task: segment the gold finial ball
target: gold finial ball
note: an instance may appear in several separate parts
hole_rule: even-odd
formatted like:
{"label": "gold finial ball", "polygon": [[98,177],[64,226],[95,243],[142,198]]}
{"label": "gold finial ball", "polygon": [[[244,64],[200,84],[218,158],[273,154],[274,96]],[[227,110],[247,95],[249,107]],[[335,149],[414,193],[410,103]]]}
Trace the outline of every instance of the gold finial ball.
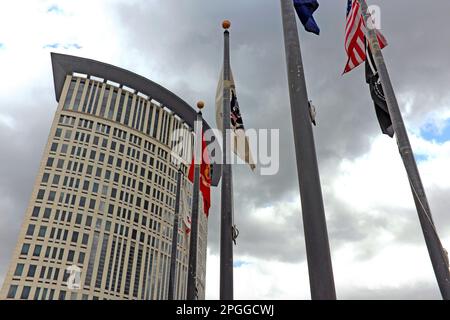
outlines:
{"label": "gold finial ball", "polygon": [[197,108],[201,110],[202,109],[204,108],[205,104],[203,101],[198,101],[197,104]]}
{"label": "gold finial ball", "polygon": [[222,27],[225,29],[229,29],[231,25],[231,22],[228,20],[224,20],[222,23]]}

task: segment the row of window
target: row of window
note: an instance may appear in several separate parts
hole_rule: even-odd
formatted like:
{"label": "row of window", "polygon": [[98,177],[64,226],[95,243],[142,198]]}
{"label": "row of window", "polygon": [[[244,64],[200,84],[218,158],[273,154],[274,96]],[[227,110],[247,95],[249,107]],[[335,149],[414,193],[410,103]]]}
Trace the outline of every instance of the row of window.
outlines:
{"label": "row of window", "polygon": [[[91,148],[90,146],[89,160],[102,164],[106,162],[111,167],[115,164],[115,168],[121,168],[122,164],[122,156],[115,159],[114,155],[103,152],[99,152],[97,157],[97,150]],[[70,155],[74,158],[86,159],[88,151],[88,148],[74,145],[72,147]],[[155,168],[163,174],[169,171],[169,176],[173,179],[175,179],[176,172],[173,168],[168,168],[167,164],[157,160]],[[140,151],[131,147],[127,147],[127,156],[135,161],[136,159],[140,159]],[[135,163],[126,161],[124,169],[137,175],[137,166]],[[142,153],[142,161],[145,165],[153,166],[153,157],[149,156],[145,153]],[[50,149],[50,154],[57,154],[59,145],[58,142],[53,142]],[[66,143],[62,143],[59,152],[62,155],[67,154],[69,145]],[[64,163],[64,159],[58,159],[57,166],[58,169],[63,169]],[[47,161],[47,166],[52,167],[55,161],[53,157],[49,157]],[[141,167],[140,172],[141,176],[145,176],[145,167]],[[119,153],[123,153],[124,149],[124,145],[120,144],[119,149]],[[116,145],[115,141],[112,141],[111,146],[111,150],[115,150]],[[105,137],[103,140],[103,145],[106,146],[108,142]],[[67,170],[74,170],[68,167]],[[82,168],[78,169],[81,173]],[[99,137],[95,136],[94,140]]]}
{"label": "row of window", "polygon": [[[86,79],[73,77],[69,84],[69,87],[63,105],[63,110],[70,110],[94,115],[115,121],[158,139],[164,144],[169,145],[170,127],[177,121],[170,114],[154,104],[138,95],[116,87],[90,79]],[[157,137],[159,122],[160,124],[159,137]]]}
{"label": "row of window", "polygon": [[[68,298],[72,300],[77,300],[78,296],[78,292],[74,291],[70,292],[70,296],[68,296],[69,293],[64,290],[60,290],[56,297],[54,288],[36,287],[33,297],[34,300],[52,300],[56,299],[61,300],[65,300]],[[28,299],[32,297],[30,295],[31,291],[31,286],[23,286],[22,291],[21,289],[20,295],[18,294],[19,286],[14,284],[10,286],[7,294],[7,298],[12,299]],[[82,300],[88,300],[88,294],[82,294]],[[99,300],[99,296],[93,296],[93,300]]]}
{"label": "row of window", "polygon": [[[107,163],[112,167],[114,164],[114,156],[99,151],[99,158],[96,157],[97,151],[92,149],[93,146],[100,147],[107,151],[108,143],[108,138],[93,135],[93,145],[89,146],[90,151],[89,160],[96,161],[105,162],[108,156]],[[146,153],[129,145],[127,148],[126,156],[135,161],[140,159],[144,165],[153,166],[154,158]],[[165,174],[168,174],[172,179],[176,180],[176,170],[167,166],[164,162],[157,160],[155,168]],[[73,145],[70,154],[72,157],[87,158],[88,149],[81,146]],[[112,140],[110,146],[109,151],[114,154],[117,150],[117,153],[125,155],[125,145]],[[89,144],[91,136],[91,134],[77,131],[75,133],[74,141]],[[62,143],[59,150],[59,153],[64,154],[68,154],[69,144],[67,143]],[[167,160],[168,152],[160,148],[158,150],[158,156]],[[57,141],[52,143],[50,151],[52,153],[57,153],[59,145]],[[70,140],[72,134],[72,130],[68,129],[65,131],[64,138]],[[56,128],[55,138],[61,137],[63,128]],[[132,137],[138,137],[130,134],[130,141]],[[101,144],[100,143],[100,138],[102,139]],[[59,166],[63,166],[61,162]],[[120,166],[117,163],[116,166]]]}

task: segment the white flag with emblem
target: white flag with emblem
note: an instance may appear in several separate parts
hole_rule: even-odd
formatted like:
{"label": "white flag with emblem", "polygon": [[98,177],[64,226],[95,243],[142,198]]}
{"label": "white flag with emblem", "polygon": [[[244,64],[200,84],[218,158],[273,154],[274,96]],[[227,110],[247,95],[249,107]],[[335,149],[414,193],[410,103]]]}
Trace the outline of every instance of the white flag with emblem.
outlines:
{"label": "white flag with emblem", "polygon": [[[248,137],[246,136],[243,122],[239,107],[233,76],[230,69],[230,76],[231,80],[227,85],[230,90],[230,126],[232,130],[232,137],[231,142],[234,153],[248,164],[253,171],[256,167],[252,156]],[[223,73],[223,69],[220,74],[219,81],[216,92],[216,121],[218,129],[223,132],[223,92],[224,88]]]}

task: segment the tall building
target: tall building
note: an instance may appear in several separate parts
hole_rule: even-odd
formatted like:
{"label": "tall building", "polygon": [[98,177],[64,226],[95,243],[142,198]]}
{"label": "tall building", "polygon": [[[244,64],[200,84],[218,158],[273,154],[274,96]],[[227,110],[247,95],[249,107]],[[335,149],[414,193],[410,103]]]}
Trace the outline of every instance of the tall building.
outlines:
{"label": "tall building", "polygon": [[[96,61],[77,57],[51,53],[56,97],[58,105],[16,247],[0,293],[0,299],[167,299],[177,172],[179,165],[186,175],[193,153],[185,152],[181,160],[173,161],[171,151],[189,150],[193,143],[192,130],[196,113],[188,104],[168,90],[145,78],[123,69]],[[189,241],[184,231],[183,219],[179,219],[176,284],[175,292],[178,299],[184,299],[186,294]],[[207,220],[200,204],[197,281],[199,299],[204,298],[206,266]],[[184,178],[183,193],[190,197],[192,185]],[[220,168],[213,168],[212,184],[217,185]],[[181,132],[182,142],[174,141],[172,135],[177,128]]]}

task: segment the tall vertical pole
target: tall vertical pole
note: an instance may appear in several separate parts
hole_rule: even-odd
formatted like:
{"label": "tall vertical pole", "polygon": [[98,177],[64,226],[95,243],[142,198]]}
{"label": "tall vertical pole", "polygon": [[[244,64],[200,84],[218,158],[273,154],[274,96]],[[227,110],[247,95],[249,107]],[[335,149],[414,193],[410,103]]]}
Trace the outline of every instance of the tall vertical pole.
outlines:
{"label": "tall vertical pole", "polygon": [[366,22],[368,32],[367,36],[369,41],[375,64],[377,68],[384,92],[397,141],[398,146],[409,180],[416,208],[429,254],[435,274],[443,299],[450,300],[450,274],[447,254],[445,253],[433,222],[430,209],[410,143],[404,123],[390,78],[380,47],[377,37],[375,29],[371,27],[370,16],[366,0],[358,0],[361,7],[361,11]]}
{"label": "tall vertical pole", "polygon": [[222,172],[221,195],[221,225],[220,248],[220,300],[233,300],[233,250],[232,227],[232,186],[232,173],[230,161],[230,103],[230,72],[230,59],[229,32],[230,22],[226,20],[222,24],[224,30],[224,51],[223,80],[224,85],[223,94],[223,136],[222,153],[223,157]]}
{"label": "tall vertical pole", "polygon": [[[197,114],[197,118],[195,124],[194,158],[194,176],[193,189],[192,206],[191,229],[188,272],[187,293],[187,300],[197,300],[197,251],[198,233],[199,199],[200,168],[200,166],[202,159],[201,151],[202,141],[202,114],[200,110]],[[200,106],[200,101],[197,106],[201,109],[203,105]]]}
{"label": "tall vertical pole", "polygon": [[309,110],[309,106],[298,32],[294,9],[292,0],[281,0],[281,6],[288,76],[290,99],[298,177],[301,198],[303,222],[310,283],[311,298],[334,300],[336,296],[327,230],[320,180]]}
{"label": "tall vertical pole", "polygon": [[176,267],[177,248],[178,238],[178,231],[179,217],[180,199],[181,187],[182,171],[180,166],[177,176],[177,185],[175,203],[174,222],[172,235],[171,258],[169,278],[168,300],[174,300],[175,296],[175,289]]}

